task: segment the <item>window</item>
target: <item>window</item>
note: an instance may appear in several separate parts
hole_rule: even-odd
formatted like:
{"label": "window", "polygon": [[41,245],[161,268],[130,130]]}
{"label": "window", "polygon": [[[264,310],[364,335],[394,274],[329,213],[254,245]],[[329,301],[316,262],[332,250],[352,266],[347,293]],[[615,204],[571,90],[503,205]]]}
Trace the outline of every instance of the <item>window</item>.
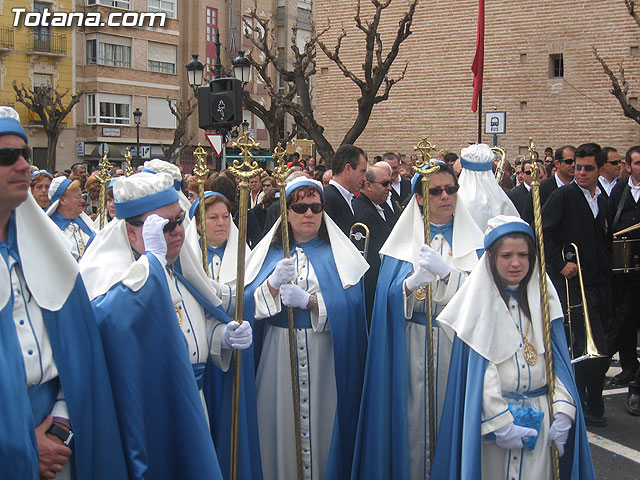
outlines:
{"label": "window", "polygon": [[130,9],[130,0],[87,0],[87,5],[91,6],[92,5],[100,5],[113,7],[125,9]]}
{"label": "window", "polygon": [[176,73],[176,55],[177,47],[174,45],[164,44],[152,42],[148,42],[148,70],[154,72],[174,74]]}
{"label": "window", "polygon": [[217,24],[218,26],[217,17],[217,9],[206,7],[206,42],[216,42]]}
{"label": "window", "polygon": [[[33,30],[34,49],[38,51],[43,51],[47,52],[50,51],[51,34],[49,26],[36,26]],[[51,10],[51,5],[47,3],[41,2],[34,2],[33,11],[42,14],[46,9]]]}
{"label": "window", "polygon": [[33,89],[37,92],[40,87],[45,86],[53,86],[52,78],[52,74],[34,73],[32,77]]}
{"label": "window", "polygon": [[100,93],[98,94],[87,94],[87,124],[104,124],[127,125],[131,124],[130,112],[131,96],[121,95]]}
{"label": "window", "polygon": [[564,73],[563,54],[550,54],[549,57],[549,77],[554,78],[563,77]]}
{"label": "window", "polygon": [[[169,128],[176,129],[176,117],[171,112],[166,98],[157,98],[149,97],[147,101],[148,112],[147,117],[147,123],[148,127],[163,128]],[[171,103],[175,105],[175,100]]]}
{"label": "window", "polygon": [[166,13],[167,17],[173,19],[177,18],[176,13],[176,0],[149,0],[148,4],[148,8],[149,12],[155,12]]}
{"label": "window", "polygon": [[127,68],[131,68],[131,38],[126,38],[103,34],[93,34],[93,38],[86,39],[86,63]]}

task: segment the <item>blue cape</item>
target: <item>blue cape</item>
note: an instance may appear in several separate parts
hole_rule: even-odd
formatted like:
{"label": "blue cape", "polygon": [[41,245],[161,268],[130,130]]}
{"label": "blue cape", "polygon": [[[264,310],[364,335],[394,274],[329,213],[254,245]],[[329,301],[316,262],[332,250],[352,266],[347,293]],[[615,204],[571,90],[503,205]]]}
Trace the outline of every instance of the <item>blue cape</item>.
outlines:
{"label": "blue cape", "polygon": [[[205,369],[203,391],[205,398],[210,422],[211,432],[217,453],[219,465],[224,478],[229,478],[230,464],[231,432],[233,381],[236,362],[232,361],[228,372],[223,372],[208,359]],[[241,480],[258,480],[262,477],[257,418],[255,387],[255,378],[253,364],[253,347],[242,351],[242,362],[239,421],[237,478]],[[231,320],[220,307],[215,307],[196,290],[181,274],[179,260],[175,265],[175,273],[180,279],[190,292],[209,314],[221,321],[227,323]]]}
{"label": "blue cape", "polygon": [[409,477],[408,438],[408,375],[406,330],[404,314],[403,282],[413,269],[412,264],[384,255],[380,271],[372,316],[363,392],[362,396],[352,475],[353,479],[405,479]]}
{"label": "blue cape", "polygon": [[80,229],[85,233],[91,237],[90,242],[96,234],[91,230],[80,216],[72,220],[65,217],[56,211],[50,217],[54,222],[61,230],[65,230],[69,224],[73,223],[77,224]]}
{"label": "blue cape", "polygon": [[[366,355],[367,341],[364,295],[364,285],[362,279],[356,285],[344,290],[341,285],[330,245],[317,238],[302,245],[305,253],[313,267],[319,282],[327,310],[327,315],[332,337],[337,395],[337,407],[326,475],[327,479],[344,479],[349,478],[353,456],[358,414]],[[258,275],[245,290],[245,311],[253,313],[255,309],[253,294],[273,271],[278,261],[283,258],[282,247],[271,246]],[[259,359],[264,333],[264,320],[256,323],[254,330],[254,337],[256,366]]]}
{"label": "blue cape", "polygon": [[92,302],[105,350],[130,478],[162,480],[207,478],[223,479],[190,361],[185,339],[176,319],[174,308],[163,268],[152,254],[147,254],[150,269],[148,280],[140,290],[134,292],[120,283],[113,286],[109,291]]}
{"label": "blue cape", "polygon": [[[488,361],[473,350],[456,336],[454,340],[449,373],[445,403],[441,424],[449,427],[440,429],[437,441],[435,456],[430,478],[445,479],[462,479],[466,480],[481,479],[481,422],[483,381]],[[587,438],[582,409],[572,372],[564,329],[561,320],[554,320],[552,324],[552,347],[555,375],[560,379],[576,402],[576,418],[565,447],[565,454],[560,459],[561,479],[582,480],[596,479]]]}
{"label": "blue cape", "polygon": [[[70,462],[76,477],[102,479],[126,478],[126,468],[108,375],[99,334],[82,279],[79,274],[73,289],[64,305],[57,311],[42,310],[61,384],[63,388],[74,435]],[[13,319],[13,296],[0,312],[0,403],[3,415],[0,424],[0,462],[3,478],[39,479],[38,450],[34,429],[44,420],[53,405],[37,413],[32,409],[26,386],[26,375],[20,346]],[[5,262],[9,249],[15,258],[19,259],[15,238],[15,219],[12,213],[8,243],[0,251]]]}

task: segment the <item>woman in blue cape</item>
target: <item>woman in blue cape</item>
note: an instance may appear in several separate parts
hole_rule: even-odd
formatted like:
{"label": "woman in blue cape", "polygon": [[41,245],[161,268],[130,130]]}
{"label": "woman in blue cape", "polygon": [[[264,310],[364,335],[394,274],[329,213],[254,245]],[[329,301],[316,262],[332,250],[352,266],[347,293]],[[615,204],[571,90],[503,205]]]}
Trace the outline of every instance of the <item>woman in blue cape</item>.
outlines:
{"label": "woman in blue cape", "polygon": [[259,433],[264,478],[297,479],[294,422],[290,370],[286,305],[293,308],[295,321],[298,385],[299,390],[302,455],[304,478],[348,479],[351,466],[366,350],[366,326],[362,277],[368,266],[354,246],[323,211],[323,191],[320,183],[300,176],[292,181],[286,189],[290,237],[292,241],[291,258],[284,260],[278,222],[250,254],[247,269],[248,286],[245,291],[245,311],[255,314],[256,385]]}
{"label": "woman in blue cape", "polygon": [[[218,192],[206,191],[204,197],[209,277],[217,295],[222,300],[219,308],[232,318],[235,312],[236,290],[236,276],[238,245],[238,230],[231,217],[231,204],[224,195]],[[211,429],[223,476],[227,478],[229,474],[231,420],[234,365],[233,361],[228,371],[215,368],[209,360],[205,374],[203,387],[210,419]],[[261,478],[261,466],[258,436],[255,397],[255,372],[252,346],[242,353],[242,366],[243,374],[239,420],[240,424],[238,479],[257,480]],[[197,252],[201,252],[200,219],[200,201],[198,197],[191,206],[189,214],[192,220],[185,232],[185,243]]]}
{"label": "woman in blue cape", "polygon": [[[438,322],[454,340],[445,403],[431,476],[440,479],[552,479],[551,444],[555,444],[561,457],[560,461],[561,477],[565,479],[595,479],[591,461],[582,412],[571,368],[562,321],[562,311],[557,294],[548,280],[548,301],[552,327],[552,352],[545,352],[539,284],[539,272],[533,233],[529,225],[516,217],[498,216],[489,220],[485,243],[486,252],[463,286],[438,317]],[[544,356],[552,354],[556,380],[553,395],[553,418],[550,414],[547,400],[548,388]]]}
{"label": "woman in blue cape", "polygon": [[356,479],[420,479],[429,478],[429,460],[427,342],[432,340],[434,353],[436,405],[434,409],[437,425],[444,399],[451,346],[449,338],[434,321],[432,332],[428,332],[425,297],[419,295],[421,288],[431,283],[433,294],[432,315],[434,319],[454,295],[478,261],[478,250],[482,248],[482,233],[468,212],[464,203],[457,198],[458,186],[453,172],[442,164],[440,171],[432,175],[430,181],[430,207],[431,237],[429,245],[425,245],[423,216],[421,212],[422,196],[416,191],[421,177],[415,176],[412,187],[413,196],[380,252],[383,257],[376,293],[367,356],[367,361],[352,477]]}

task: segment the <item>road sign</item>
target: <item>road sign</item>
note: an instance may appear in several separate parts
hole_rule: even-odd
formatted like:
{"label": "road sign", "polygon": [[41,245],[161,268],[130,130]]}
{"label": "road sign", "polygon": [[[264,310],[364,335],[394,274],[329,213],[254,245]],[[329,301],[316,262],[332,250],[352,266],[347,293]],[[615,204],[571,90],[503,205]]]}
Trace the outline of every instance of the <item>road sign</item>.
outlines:
{"label": "road sign", "polygon": [[205,135],[213,150],[216,156],[219,157],[222,155],[223,151],[223,140],[222,142],[223,135],[219,134],[206,133]]}
{"label": "road sign", "polygon": [[492,134],[497,135],[506,133],[506,112],[491,111],[489,112],[485,112],[485,134]]}

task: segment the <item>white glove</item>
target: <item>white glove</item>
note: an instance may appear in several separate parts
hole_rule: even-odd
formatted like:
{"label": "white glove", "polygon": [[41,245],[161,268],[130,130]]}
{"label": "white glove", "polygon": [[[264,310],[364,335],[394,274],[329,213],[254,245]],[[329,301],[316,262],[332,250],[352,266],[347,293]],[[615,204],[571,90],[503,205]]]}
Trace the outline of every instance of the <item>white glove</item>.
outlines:
{"label": "white glove", "polygon": [[498,429],[494,432],[496,437],[496,444],[501,448],[509,450],[511,449],[516,450],[523,448],[522,438],[527,437],[537,437],[538,433],[536,430],[515,425],[513,422],[507,425]]}
{"label": "white glove", "polygon": [[421,246],[419,253],[419,258],[418,267],[413,274],[406,279],[405,283],[407,288],[412,291],[416,290],[419,287],[425,286],[434,281],[438,275],[442,279],[446,277],[450,274],[450,268],[442,256],[426,244]]}
{"label": "white glove", "polygon": [[163,267],[165,267],[167,262],[166,260],[167,248],[166,242],[163,231],[163,227],[170,221],[155,214],[153,214],[145,219],[142,229],[142,236],[145,248],[145,252],[151,253],[156,257]]}
{"label": "white glove", "polygon": [[225,327],[222,340],[224,348],[233,348],[241,350],[247,349],[252,344],[252,330],[248,321],[243,321],[241,325],[235,321],[230,321]]}
{"label": "white glove", "polygon": [[292,281],[296,275],[295,266],[295,258],[292,257],[287,259],[283,259],[278,262],[272,274],[268,279],[269,284],[274,290],[279,290],[281,285],[285,284]]}
{"label": "white glove", "polygon": [[213,279],[209,279],[212,285],[217,297],[220,299],[222,298],[222,284],[218,282]]}
{"label": "white glove", "polygon": [[280,288],[281,299],[283,304],[288,307],[306,309],[309,301],[310,294],[297,285],[293,284],[283,284]]}
{"label": "white glove", "polygon": [[564,446],[566,443],[573,423],[570,417],[563,413],[560,412],[555,415],[555,419],[550,428],[549,433],[549,441],[555,442],[560,458],[564,453]]}

